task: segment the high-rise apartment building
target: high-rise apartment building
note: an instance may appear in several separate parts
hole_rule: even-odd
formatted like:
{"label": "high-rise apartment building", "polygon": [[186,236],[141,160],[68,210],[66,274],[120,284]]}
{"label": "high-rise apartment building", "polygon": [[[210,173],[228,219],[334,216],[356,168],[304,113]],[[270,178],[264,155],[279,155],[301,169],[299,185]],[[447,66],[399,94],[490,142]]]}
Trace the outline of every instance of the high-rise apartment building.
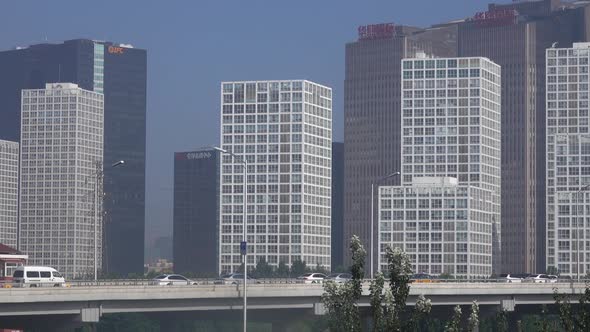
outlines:
{"label": "high-rise apartment building", "polygon": [[[106,166],[104,170],[105,240],[105,271],[122,275],[132,272],[143,273],[145,220],[145,159],[147,55],[145,50],[134,48],[130,45],[81,39],[66,41],[60,44],[42,44],[0,52],[0,139],[19,141],[20,135],[21,89],[44,89],[46,83],[69,82],[77,84],[80,88],[104,94],[104,158]],[[125,166],[114,169],[108,166],[119,160],[125,160]]]}
{"label": "high-rise apartment building", "polygon": [[46,89],[26,89],[22,91],[20,190],[20,237],[19,241],[20,247],[29,257],[29,264],[55,267],[69,278],[93,276],[95,259],[100,270],[102,247],[102,226],[100,212],[101,185],[101,168],[103,157],[104,98],[102,94],[82,89],[71,83],[46,84]]}
{"label": "high-rise apartment building", "polygon": [[556,43],[563,47],[570,45],[574,41],[588,40],[590,8],[586,2],[569,3],[553,0],[542,0],[504,4],[489,4],[488,11],[476,14],[473,18],[458,24],[458,55],[462,57],[473,56],[487,57],[502,67],[502,254],[503,272],[545,272],[545,112],[545,49]]}
{"label": "high-rise apartment building", "polygon": [[173,221],[173,259],[175,272],[180,273],[214,274],[218,272],[218,256],[219,188],[219,151],[212,149],[204,149],[195,151],[175,153],[174,164],[174,198]]}
{"label": "high-rise apartment building", "polygon": [[388,246],[399,247],[408,252],[414,264],[415,271],[435,274],[446,273],[468,277],[490,275],[493,267],[498,268],[500,255],[500,161],[501,115],[500,66],[485,58],[440,58],[434,59],[417,58],[402,60],[402,187],[381,187],[379,191],[380,269],[385,267],[385,251]]}
{"label": "high-rise apartment building", "polygon": [[[389,24],[379,24],[359,27],[359,39],[346,45],[344,96],[344,141],[345,145],[344,164],[345,181],[344,186],[344,231],[343,251],[345,265],[350,264],[349,240],[354,235],[358,235],[366,248],[370,249],[371,183],[401,169],[401,62],[403,58],[414,57],[418,53],[423,53],[449,57],[456,56],[456,26],[445,26],[429,29],[425,29]],[[378,230],[375,225],[373,243],[377,243]],[[398,183],[399,179],[395,178],[386,184]],[[377,252],[375,244],[375,257]]]}
{"label": "high-rise apartment building", "polygon": [[[305,80],[222,82],[221,87],[221,136],[222,148],[235,155],[225,153],[221,159],[221,191],[219,236],[219,269],[221,273],[235,271],[241,267],[240,243],[243,235],[244,199],[246,200],[248,266],[252,268],[258,260],[263,259],[275,267],[281,262],[289,266],[296,261],[303,261],[310,265],[321,265],[330,270],[331,195],[332,93],[330,88]],[[243,191],[246,180],[247,190]]]}
{"label": "high-rise apartment building", "polygon": [[589,253],[590,249],[590,211],[588,202],[590,202],[590,150],[589,113],[589,97],[590,43],[574,43],[573,48],[551,48],[546,51],[547,61],[546,71],[547,75],[546,97],[547,123],[546,159],[547,181],[547,265],[556,268],[561,275],[578,276],[585,276],[590,269]]}
{"label": "high-rise apartment building", "polygon": [[[344,143],[338,142],[332,142],[332,197],[331,210],[332,214],[331,235],[331,264],[333,268],[344,266],[343,255],[343,250],[345,239],[343,238],[344,206]],[[349,243],[349,239],[345,241]]]}
{"label": "high-rise apartment building", "polygon": [[17,248],[18,228],[18,185],[19,163],[19,143],[10,141],[0,140],[0,243],[13,248]]}

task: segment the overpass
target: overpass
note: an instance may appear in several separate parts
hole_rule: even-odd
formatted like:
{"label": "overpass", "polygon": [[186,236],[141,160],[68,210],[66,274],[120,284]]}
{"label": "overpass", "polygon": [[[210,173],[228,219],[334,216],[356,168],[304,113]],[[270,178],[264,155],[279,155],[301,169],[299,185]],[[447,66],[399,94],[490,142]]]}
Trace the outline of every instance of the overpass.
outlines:
{"label": "overpass", "polygon": [[[236,285],[149,286],[145,285],[135,285],[125,286],[107,285],[105,286],[84,286],[65,288],[14,288],[0,289],[0,322],[9,317],[13,320],[20,318],[28,320],[62,316],[73,318],[79,323],[98,322],[102,315],[110,313],[211,311],[242,310],[241,288]],[[512,312],[516,306],[527,305],[554,304],[554,287],[558,292],[572,295],[584,293],[585,283],[524,283],[463,282],[459,283],[420,283],[412,284],[407,305],[414,305],[418,296],[423,295],[431,300],[433,306],[469,305],[476,299],[480,306],[495,306]],[[318,315],[324,314],[324,310],[320,300],[323,293],[323,285],[295,284],[248,284],[248,310],[307,309]],[[369,306],[369,286],[365,283],[360,306]]]}

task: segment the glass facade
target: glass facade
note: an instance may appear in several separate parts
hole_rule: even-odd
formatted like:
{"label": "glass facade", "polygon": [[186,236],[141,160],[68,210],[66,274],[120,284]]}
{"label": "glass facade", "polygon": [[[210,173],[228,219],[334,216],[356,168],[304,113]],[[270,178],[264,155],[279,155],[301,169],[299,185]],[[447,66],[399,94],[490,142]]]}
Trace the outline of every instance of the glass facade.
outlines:
{"label": "glass facade", "polygon": [[218,270],[217,259],[218,246],[219,194],[219,151],[211,149],[204,149],[196,151],[175,153],[174,165],[173,255],[174,272],[184,274],[209,274]]}
{"label": "glass facade", "polygon": [[[500,67],[486,58],[418,58],[402,60],[402,171],[402,186],[414,188],[419,185],[428,187],[433,192],[440,185],[433,179],[452,178],[459,180],[456,186],[466,192],[473,193],[476,197],[466,196],[474,205],[483,200],[480,212],[465,211],[455,212],[449,211],[449,215],[445,217],[446,210],[434,211],[442,208],[437,201],[434,207],[425,201],[418,215],[400,213],[393,219],[380,219],[381,223],[414,220],[428,224],[428,220],[441,220],[453,223],[459,212],[466,217],[456,220],[465,220],[466,232],[482,232],[487,235],[483,238],[473,235],[467,243],[469,247],[474,246],[477,250],[469,249],[469,253],[479,255],[489,255],[489,260],[475,257],[472,263],[487,264],[461,267],[457,266],[451,269],[451,262],[457,263],[456,256],[445,269],[438,263],[429,273],[438,274],[442,271],[467,277],[491,275],[492,267],[500,269],[500,172],[501,116]],[[396,245],[387,236],[380,248],[380,260],[387,245]],[[443,243],[455,243],[454,238],[447,242],[442,236]],[[428,246],[423,246],[423,254],[428,253]],[[480,246],[490,246],[491,251]],[[398,229],[403,234],[404,227]]]}
{"label": "glass facade", "polygon": [[561,275],[577,276],[578,271],[583,277],[590,269],[590,191],[585,187],[590,185],[590,144],[589,121],[589,79],[590,43],[575,43],[573,48],[547,49],[547,72],[546,80],[547,120],[546,125],[547,139],[546,143],[547,209],[547,266],[556,267]]}
{"label": "glass facade", "polygon": [[[237,158],[225,153],[221,159],[220,244],[219,271],[223,273],[239,270],[241,264],[240,245],[243,232],[243,203],[246,198],[248,261],[250,268],[262,258],[275,267],[282,261],[289,266],[296,260],[304,261],[309,265],[321,265],[330,270],[331,186],[332,101],[332,89],[307,81],[290,81],[225,82],[221,84],[221,136],[222,148],[235,154]],[[242,161],[244,156],[246,163],[246,180]],[[247,184],[246,194],[244,190],[245,180]]]}
{"label": "glass facade", "polygon": [[69,278],[94,276],[95,248],[95,237],[97,241],[99,270],[102,259],[102,219],[95,214],[95,194],[102,197],[100,172],[103,158],[104,99],[102,94],[80,89],[77,85],[68,83],[47,84],[47,89],[23,90],[22,97],[20,206],[20,248],[29,255],[29,265],[53,266]]}
{"label": "glass facade", "polygon": [[[105,164],[104,173],[105,233],[104,262],[106,272],[122,275],[130,273],[143,273],[145,224],[145,167],[147,51],[129,46],[77,38],[58,44],[39,44],[20,49],[0,52],[0,99],[0,139],[20,141],[21,89],[44,89],[46,83],[71,82],[86,90],[104,93],[104,156]],[[112,169],[109,165],[120,160],[125,160],[125,166]]]}
{"label": "glass facade", "polygon": [[19,163],[19,143],[10,141],[0,140],[0,243],[13,248],[17,248],[18,214],[18,185]]}

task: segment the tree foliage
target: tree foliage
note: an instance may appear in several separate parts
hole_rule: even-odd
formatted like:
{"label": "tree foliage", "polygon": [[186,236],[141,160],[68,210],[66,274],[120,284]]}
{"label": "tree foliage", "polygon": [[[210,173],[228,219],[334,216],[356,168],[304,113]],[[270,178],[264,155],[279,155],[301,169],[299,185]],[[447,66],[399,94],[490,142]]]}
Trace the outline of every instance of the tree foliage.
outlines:
{"label": "tree foliage", "polygon": [[471,311],[470,315],[468,319],[468,327],[467,331],[470,332],[477,332],[479,328],[479,306],[476,300],[474,300],[471,307]]}
{"label": "tree foliage", "polygon": [[353,262],[351,269],[352,279],[348,282],[338,284],[331,281],[324,283],[324,293],[322,296],[322,302],[326,309],[329,323],[329,327],[331,331],[343,331],[358,332],[362,331],[360,315],[357,303],[361,296],[362,292],[362,281],[364,277],[364,268],[366,252],[357,236],[353,236],[351,240],[350,246]]}
{"label": "tree foliage", "polygon": [[496,320],[496,331],[499,332],[508,332],[508,314],[506,310],[502,309],[497,313]]}
{"label": "tree foliage", "polygon": [[561,325],[566,332],[573,331],[590,331],[590,284],[586,283],[585,291],[579,296],[579,307],[574,311],[567,295],[558,293],[557,289],[554,289],[554,298],[559,309],[559,314]]}
{"label": "tree foliage", "polygon": [[298,260],[294,260],[291,267],[291,276],[296,277],[297,277],[307,272],[307,266],[305,261]]}
{"label": "tree foliage", "polygon": [[385,296],[383,292],[385,280],[384,275],[379,271],[375,276],[375,277],[370,286],[370,304],[372,309],[373,325],[373,332],[382,332],[386,331],[386,326],[384,318],[384,309],[383,304],[385,301]]}
{"label": "tree foliage", "polygon": [[462,313],[461,308],[458,304],[454,307],[454,311],[452,319],[445,325],[444,331],[447,332],[460,332],[461,330],[460,326],[461,324],[461,319]]}

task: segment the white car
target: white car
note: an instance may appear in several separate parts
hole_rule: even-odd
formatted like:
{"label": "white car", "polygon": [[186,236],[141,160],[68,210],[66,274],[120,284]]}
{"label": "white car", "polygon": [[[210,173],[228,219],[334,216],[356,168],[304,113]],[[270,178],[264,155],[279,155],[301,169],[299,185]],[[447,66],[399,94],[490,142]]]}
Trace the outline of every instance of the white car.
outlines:
{"label": "white car", "polygon": [[549,281],[550,283],[554,283],[558,282],[558,278],[559,280],[558,276],[554,275],[548,275]]}
{"label": "white car", "polygon": [[556,278],[555,281],[552,281],[547,274],[531,274],[525,279],[525,283],[526,282],[543,283],[556,282]]}
{"label": "white car", "polygon": [[50,267],[32,266],[18,266],[13,274],[13,287],[65,287],[65,280],[62,274],[55,269]]}
{"label": "white car", "polygon": [[297,283],[304,283],[308,284],[315,283],[322,283],[326,277],[327,276],[321,273],[307,273],[297,278]]}
{"label": "white car", "polygon": [[164,274],[156,277],[150,281],[150,285],[161,285],[159,286],[168,285],[197,285],[197,282],[191,280],[181,275],[175,274]]}
{"label": "white car", "polygon": [[511,283],[521,283],[526,277],[526,275],[520,274],[500,274],[499,277],[499,281]]}
{"label": "white car", "polygon": [[[229,285],[233,285],[242,284],[244,280],[244,274],[240,273],[230,273],[228,274],[224,274],[217,278],[214,282],[214,284]],[[254,278],[249,277],[251,276],[247,276],[247,283],[250,284],[255,284],[260,283]]]}

